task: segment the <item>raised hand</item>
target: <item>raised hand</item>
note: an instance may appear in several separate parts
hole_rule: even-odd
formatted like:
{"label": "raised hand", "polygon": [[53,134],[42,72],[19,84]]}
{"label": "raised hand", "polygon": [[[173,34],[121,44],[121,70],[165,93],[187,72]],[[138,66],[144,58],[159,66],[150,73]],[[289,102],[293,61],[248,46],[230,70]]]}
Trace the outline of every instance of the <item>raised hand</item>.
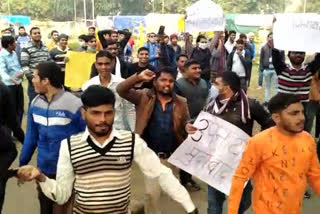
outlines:
{"label": "raised hand", "polygon": [[145,70],[138,74],[138,77],[140,81],[147,82],[151,81],[155,76],[155,73],[152,71],[148,69]]}

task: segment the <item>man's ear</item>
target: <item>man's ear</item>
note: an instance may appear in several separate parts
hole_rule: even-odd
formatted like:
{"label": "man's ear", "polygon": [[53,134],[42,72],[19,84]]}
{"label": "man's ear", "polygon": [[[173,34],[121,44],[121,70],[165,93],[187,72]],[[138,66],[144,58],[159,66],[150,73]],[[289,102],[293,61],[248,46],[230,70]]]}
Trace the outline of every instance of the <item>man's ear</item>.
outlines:
{"label": "man's ear", "polygon": [[278,124],[280,121],[280,113],[274,113],[271,115],[273,120],[275,123],[276,124]]}
{"label": "man's ear", "polygon": [[86,111],[85,107],[82,107],[81,110],[81,115],[83,120],[86,120],[86,115],[85,117]]}

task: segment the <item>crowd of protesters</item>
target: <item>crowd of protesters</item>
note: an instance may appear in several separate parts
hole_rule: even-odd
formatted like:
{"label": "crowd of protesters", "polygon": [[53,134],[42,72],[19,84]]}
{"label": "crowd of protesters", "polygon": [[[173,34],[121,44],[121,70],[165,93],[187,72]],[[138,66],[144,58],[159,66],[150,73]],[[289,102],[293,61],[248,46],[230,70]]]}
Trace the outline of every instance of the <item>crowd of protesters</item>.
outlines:
{"label": "crowd of protesters", "polygon": [[[255,213],[299,213],[303,196],[309,198],[310,194],[306,190],[307,180],[320,196],[320,150],[311,134],[314,122],[320,111],[320,54],[315,54],[312,60],[305,62],[306,52],[288,51],[286,60],[285,52],[274,48],[272,31],[258,53],[254,34],[238,34],[234,31],[224,32],[214,32],[212,39],[200,33],[194,41],[189,33],[169,35],[151,32],[147,34],[147,42],[141,47],[135,47],[131,32],[127,30],[99,30],[89,26],[88,33],[78,36],[78,48],[74,51],[96,53],[96,59],[91,69],[90,77],[77,92],[65,86],[65,68],[68,61],[67,53],[71,50],[68,46],[69,36],[52,30],[49,43],[43,44],[40,27],[32,27],[28,35],[24,27],[20,27],[17,37],[10,28],[2,31],[0,58],[0,161],[0,214],[4,202],[7,179],[14,176],[23,181],[36,180],[41,214],[63,213],[130,213],[131,162],[137,163],[144,176],[146,197],[145,212],[149,214],[160,214],[162,209],[159,201],[162,191],[181,205],[187,213],[199,213],[189,194],[202,189],[192,175],[169,164],[168,159],[189,135],[198,131],[192,124],[203,110],[234,125],[251,136],[241,161],[233,177],[228,209],[229,214],[242,214],[252,206]],[[221,214],[226,195],[208,184],[207,214]],[[260,103],[253,97],[249,97],[247,91],[263,89],[264,81],[264,103]],[[17,169],[10,168],[17,155],[14,141],[19,141],[23,144]],[[258,88],[252,88],[252,73],[258,71]],[[37,167],[28,165],[37,148]],[[261,126],[261,132],[254,136],[253,130],[254,120]],[[27,122],[26,131],[21,128],[25,109]],[[24,89],[28,96],[28,108],[24,109]],[[259,68],[255,71],[254,60],[260,55]],[[26,90],[22,85],[24,78],[28,81]]]}

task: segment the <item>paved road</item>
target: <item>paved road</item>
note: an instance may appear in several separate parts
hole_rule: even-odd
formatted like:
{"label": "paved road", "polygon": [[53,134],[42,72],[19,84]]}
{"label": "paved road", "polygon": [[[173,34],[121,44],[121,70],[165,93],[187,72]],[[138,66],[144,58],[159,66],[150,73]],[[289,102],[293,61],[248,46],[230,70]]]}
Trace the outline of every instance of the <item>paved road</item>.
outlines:
{"label": "paved road", "polygon": [[[39,206],[35,189],[36,186],[35,183],[27,183],[20,187],[18,187],[16,183],[16,179],[12,179],[8,182],[6,199],[4,207],[3,214],[39,214]],[[143,178],[138,168],[134,165],[132,180],[132,197],[137,199],[143,201],[144,197],[144,191]],[[160,202],[162,206],[164,214],[183,214],[184,212],[181,206],[175,202],[165,195],[164,194],[161,198]],[[191,193],[191,196],[195,203],[199,208],[200,213],[202,214],[206,213],[207,204],[206,203],[206,186],[204,183],[200,182],[202,189],[201,191],[195,193]],[[304,205],[303,214],[319,214],[320,206],[320,201],[314,194],[311,200],[304,200]],[[35,156],[31,163],[31,164],[35,164]],[[248,210],[247,214],[252,214],[252,212]],[[17,161],[13,164],[17,166]],[[223,212],[225,214],[228,212]]]}

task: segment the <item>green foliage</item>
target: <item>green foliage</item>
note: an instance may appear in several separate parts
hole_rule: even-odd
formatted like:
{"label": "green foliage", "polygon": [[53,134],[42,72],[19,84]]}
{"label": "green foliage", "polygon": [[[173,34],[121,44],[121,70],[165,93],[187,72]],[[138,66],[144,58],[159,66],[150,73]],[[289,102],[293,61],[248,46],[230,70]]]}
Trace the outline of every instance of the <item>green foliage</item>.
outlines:
{"label": "green foliage", "polygon": [[[152,12],[159,13],[185,13],[185,8],[198,0],[2,0],[0,2],[0,13],[9,14],[18,14],[31,16],[34,19],[44,20],[48,19],[56,21],[66,21],[75,20],[74,7],[76,5],[77,17],[81,19],[84,18],[83,3],[85,1],[86,3],[86,9],[87,19],[92,19],[92,1],[94,1],[95,11],[95,15],[109,15],[111,16],[120,14],[121,15],[144,15]],[[289,0],[215,0],[216,3],[220,4],[226,13],[280,13],[284,11],[285,7]],[[320,0],[307,0],[306,12],[320,12]],[[10,12],[8,9],[8,1],[10,4]]]}

